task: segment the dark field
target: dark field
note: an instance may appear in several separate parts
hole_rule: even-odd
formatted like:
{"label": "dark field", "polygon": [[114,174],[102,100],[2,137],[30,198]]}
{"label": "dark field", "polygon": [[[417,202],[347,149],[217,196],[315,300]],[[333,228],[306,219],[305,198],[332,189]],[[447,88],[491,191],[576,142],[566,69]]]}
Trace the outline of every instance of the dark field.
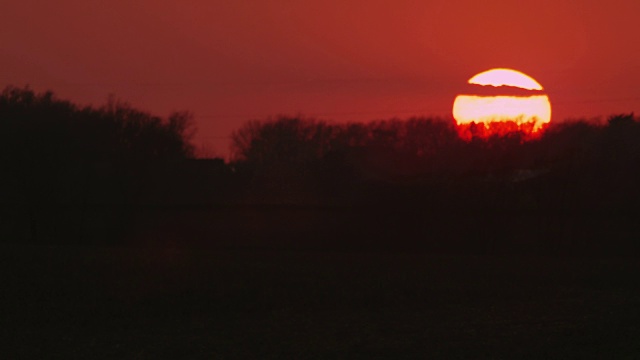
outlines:
{"label": "dark field", "polygon": [[499,135],[488,136],[484,127],[473,126],[463,140],[452,119],[413,118],[337,124],[296,116],[250,121],[231,135],[233,159],[195,159],[188,111],[162,118],[116,102],[95,109],[57,100],[51,92],[36,94],[30,88],[7,87],[0,95],[0,167],[0,269],[3,281],[0,296],[0,359],[293,359],[378,358],[543,359],[640,359],[640,221],[640,120],[633,113],[613,115],[605,121],[560,121],[533,140],[507,122]]}
{"label": "dark field", "polygon": [[575,359],[598,358],[633,359],[640,355],[640,312],[639,261],[623,258],[442,255],[398,252],[220,251],[174,245],[132,248],[27,247],[4,245],[0,254],[3,283],[0,301],[4,358],[155,359],[321,359],[488,358]]}

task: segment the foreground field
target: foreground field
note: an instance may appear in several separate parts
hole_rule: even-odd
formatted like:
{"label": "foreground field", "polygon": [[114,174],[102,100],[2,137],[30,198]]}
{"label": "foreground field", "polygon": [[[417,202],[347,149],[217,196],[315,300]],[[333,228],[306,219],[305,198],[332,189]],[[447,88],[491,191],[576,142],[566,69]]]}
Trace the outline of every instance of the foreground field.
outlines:
{"label": "foreground field", "polygon": [[413,253],[215,251],[175,246],[134,248],[24,247],[4,245],[0,257],[3,285],[0,301],[1,335],[5,340],[4,358],[156,359],[161,358],[203,359],[316,359],[339,358],[385,359],[424,358],[563,358],[635,358],[640,352],[640,262],[632,259],[440,255]]}

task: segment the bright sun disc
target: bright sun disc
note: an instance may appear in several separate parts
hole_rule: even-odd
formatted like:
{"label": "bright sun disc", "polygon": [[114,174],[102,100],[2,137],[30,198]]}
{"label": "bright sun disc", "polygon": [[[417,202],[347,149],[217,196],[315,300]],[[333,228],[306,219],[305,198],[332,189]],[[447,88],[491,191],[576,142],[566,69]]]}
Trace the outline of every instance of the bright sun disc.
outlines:
{"label": "bright sun disc", "polygon": [[[509,69],[492,69],[476,75],[469,80],[470,88],[474,93],[460,95],[456,97],[453,107],[453,116],[459,128],[461,137],[468,138],[476,136],[485,137],[493,135],[499,135],[514,131],[523,132],[527,135],[533,135],[541,131],[551,120],[551,106],[548,96],[542,93],[543,87],[534,79],[520,72]],[[483,90],[490,90],[491,94],[485,94]]]}

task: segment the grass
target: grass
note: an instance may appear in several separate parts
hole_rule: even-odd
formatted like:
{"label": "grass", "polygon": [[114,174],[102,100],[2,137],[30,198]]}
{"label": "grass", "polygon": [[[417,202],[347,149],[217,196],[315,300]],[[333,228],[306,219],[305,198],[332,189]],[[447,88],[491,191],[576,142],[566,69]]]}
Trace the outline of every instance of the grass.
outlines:
{"label": "grass", "polygon": [[442,255],[415,253],[218,251],[174,246],[157,247],[109,248],[3,246],[0,267],[4,275],[1,302],[3,338],[9,340],[2,351],[9,358],[160,359],[316,359],[339,358],[386,359],[438,358],[483,359],[508,358],[602,358],[631,359],[640,354],[640,311],[639,262],[633,259]]}

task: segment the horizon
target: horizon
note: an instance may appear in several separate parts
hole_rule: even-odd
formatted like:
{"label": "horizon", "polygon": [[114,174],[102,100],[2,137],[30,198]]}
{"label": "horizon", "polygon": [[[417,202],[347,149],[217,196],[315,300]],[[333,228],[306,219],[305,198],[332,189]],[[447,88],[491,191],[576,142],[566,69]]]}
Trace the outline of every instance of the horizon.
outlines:
{"label": "horizon", "polygon": [[[188,131],[194,134],[185,139],[195,147],[194,158],[201,159],[210,159],[219,158],[228,163],[231,159],[233,134],[251,122],[257,121],[264,124],[284,119],[300,119],[306,121],[319,121],[330,125],[371,124],[378,122],[388,122],[395,121],[406,122],[412,120],[431,120],[451,123],[455,127],[461,129],[469,124],[458,123],[451,112],[441,115],[415,114],[403,116],[399,114],[388,117],[377,117],[373,118],[341,121],[320,115],[314,116],[298,112],[294,114],[281,113],[262,117],[250,117],[238,122],[238,126],[232,129],[228,136],[217,136],[216,138],[226,143],[225,153],[213,150],[206,143],[198,142],[201,138],[197,124],[197,116],[193,116],[194,121]],[[193,112],[188,109],[184,109],[166,114],[159,114],[117,97],[110,96],[104,102],[95,104],[85,104],[76,102],[72,99],[62,97],[53,89],[47,89],[39,91],[28,85],[22,87],[7,85],[2,89],[11,89],[32,91],[35,95],[40,96],[46,93],[51,93],[56,101],[66,102],[78,109],[89,108],[95,110],[99,110],[109,105],[110,101],[114,101],[114,105],[127,107],[134,111],[140,111],[151,116],[166,120],[170,116],[175,114],[191,116]],[[599,126],[607,125],[607,120],[615,117],[629,115],[634,117],[634,111],[588,116],[570,116],[560,119],[552,116],[552,120],[548,125],[552,126],[567,123],[584,122]],[[490,125],[479,119],[476,124],[482,124],[488,129]],[[497,120],[498,122],[507,121],[518,121],[514,119]],[[489,89],[485,91],[491,95],[493,91]],[[520,129],[513,132],[527,131]],[[352,113],[360,115],[365,113]]]}

